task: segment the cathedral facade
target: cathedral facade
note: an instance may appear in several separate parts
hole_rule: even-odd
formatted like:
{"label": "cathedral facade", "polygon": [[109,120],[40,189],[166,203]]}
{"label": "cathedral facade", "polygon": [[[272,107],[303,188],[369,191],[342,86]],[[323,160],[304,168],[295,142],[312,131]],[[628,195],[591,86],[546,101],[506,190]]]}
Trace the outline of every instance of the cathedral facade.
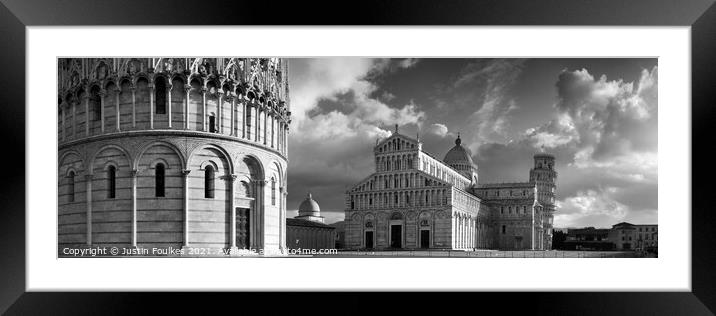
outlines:
{"label": "cathedral facade", "polygon": [[197,248],[232,252],[242,249],[259,249],[281,253],[286,249],[286,175],[290,114],[287,60],[276,58],[59,58],[58,64],[58,251],[61,257],[66,247],[104,247],[178,249]]}
{"label": "cathedral facade", "polygon": [[555,156],[544,153],[534,154],[534,164],[529,173],[529,181],[516,183],[501,183],[483,184],[478,182],[478,169],[469,150],[461,145],[459,135],[453,146],[441,161],[423,150],[420,140],[400,134],[397,125],[395,132],[389,137],[377,142],[374,151],[376,172],[367,177],[346,192],[345,227],[345,248],[352,249],[438,249],[463,250],[488,249],[511,250],[551,250],[552,228],[557,173],[554,169]]}

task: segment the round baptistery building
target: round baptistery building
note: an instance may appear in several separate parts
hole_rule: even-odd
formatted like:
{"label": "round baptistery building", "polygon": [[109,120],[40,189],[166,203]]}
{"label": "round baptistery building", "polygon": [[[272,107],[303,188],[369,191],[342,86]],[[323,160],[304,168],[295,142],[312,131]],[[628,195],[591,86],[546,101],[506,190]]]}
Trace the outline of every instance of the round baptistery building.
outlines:
{"label": "round baptistery building", "polygon": [[290,110],[287,60],[278,58],[60,58],[58,66],[58,256],[73,255],[66,249],[103,248],[134,249],[133,254],[150,255],[225,255],[249,249],[262,253],[286,253],[286,174]]}

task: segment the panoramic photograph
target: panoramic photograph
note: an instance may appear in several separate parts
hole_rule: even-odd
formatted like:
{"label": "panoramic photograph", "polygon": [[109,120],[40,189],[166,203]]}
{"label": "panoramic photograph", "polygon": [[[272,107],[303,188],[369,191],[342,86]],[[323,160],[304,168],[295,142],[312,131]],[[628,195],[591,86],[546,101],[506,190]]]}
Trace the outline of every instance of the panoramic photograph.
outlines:
{"label": "panoramic photograph", "polygon": [[658,257],[658,58],[382,58],[336,57],[305,58],[251,57],[70,57],[57,59],[58,92],[57,141],[57,256],[63,258],[112,257],[364,257],[584,258]]}

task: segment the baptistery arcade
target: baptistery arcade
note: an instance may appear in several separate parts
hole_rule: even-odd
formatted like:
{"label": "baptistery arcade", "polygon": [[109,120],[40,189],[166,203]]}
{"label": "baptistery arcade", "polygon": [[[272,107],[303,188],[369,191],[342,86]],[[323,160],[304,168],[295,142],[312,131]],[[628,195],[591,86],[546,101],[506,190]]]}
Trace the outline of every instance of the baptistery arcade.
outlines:
{"label": "baptistery arcade", "polygon": [[58,66],[58,249],[70,247],[106,247],[180,249],[197,248],[222,250],[229,254],[244,248],[284,253],[286,244],[286,174],[290,115],[287,60],[276,58],[60,58]]}

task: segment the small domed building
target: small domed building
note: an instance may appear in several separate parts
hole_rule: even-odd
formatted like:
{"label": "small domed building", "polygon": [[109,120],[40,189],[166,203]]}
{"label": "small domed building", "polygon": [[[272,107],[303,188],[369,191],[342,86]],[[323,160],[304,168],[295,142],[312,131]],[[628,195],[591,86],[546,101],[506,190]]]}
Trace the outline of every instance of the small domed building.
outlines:
{"label": "small domed building", "polygon": [[281,253],[286,252],[286,174],[290,117],[288,74],[288,61],[280,58],[59,58],[58,63],[58,250],[61,257],[63,248],[90,247],[114,247],[136,249],[161,249],[160,253],[138,253],[148,255],[161,255],[172,249],[202,249],[203,253],[217,253],[221,250],[253,249]]}
{"label": "small domed building", "polygon": [[289,249],[297,249],[306,250],[335,249],[335,237],[334,232],[335,228],[326,224],[324,217],[320,215],[320,206],[313,198],[311,193],[308,193],[307,197],[300,203],[297,216],[293,218],[287,218],[287,245]]}
{"label": "small domed building", "polygon": [[312,198],[312,194],[309,192],[307,198],[299,205],[298,214],[295,218],[317,222],[324,223],[324,217],[320,215],[320,207],[316,201]]}

